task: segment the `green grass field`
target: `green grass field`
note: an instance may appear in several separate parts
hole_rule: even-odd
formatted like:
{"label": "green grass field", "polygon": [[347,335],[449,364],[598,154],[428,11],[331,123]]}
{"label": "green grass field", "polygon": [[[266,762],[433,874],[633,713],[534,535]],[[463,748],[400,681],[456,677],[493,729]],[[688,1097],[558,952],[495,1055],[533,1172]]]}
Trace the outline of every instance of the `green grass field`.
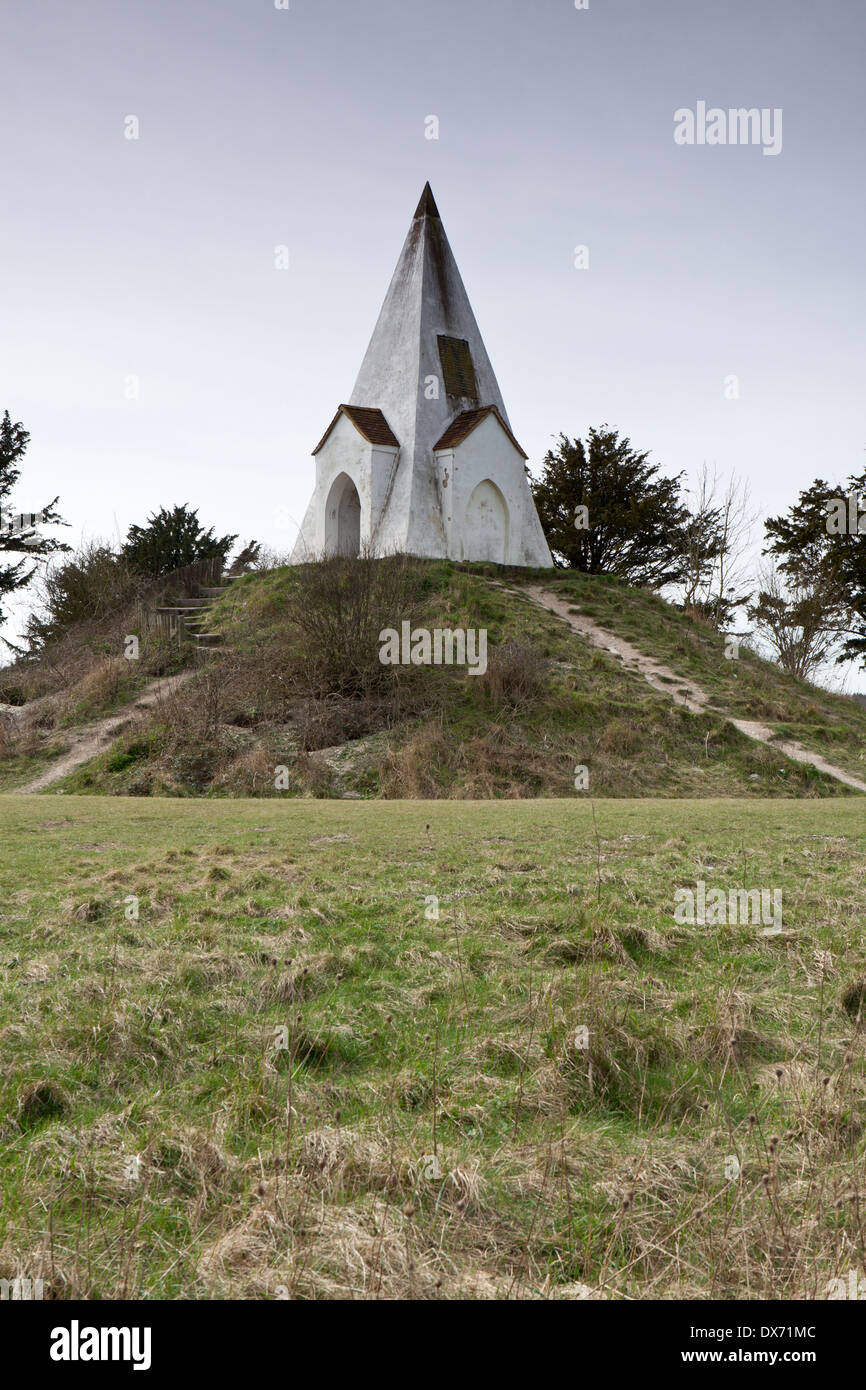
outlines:
{"label": "green grass field", "polygon": [[[860,1008],[866,975],[865,818],[860,800],[381,802],[128,799],[0,796],[2,1036],[0,1277],[43,1277],[48,1297],[129,1298],[825,1298],[829,1280],[864,1268],[864,1073]],[[696,884],[781,890],[783,930],[756,923],[692,926],[674,921],[675,889]]]}

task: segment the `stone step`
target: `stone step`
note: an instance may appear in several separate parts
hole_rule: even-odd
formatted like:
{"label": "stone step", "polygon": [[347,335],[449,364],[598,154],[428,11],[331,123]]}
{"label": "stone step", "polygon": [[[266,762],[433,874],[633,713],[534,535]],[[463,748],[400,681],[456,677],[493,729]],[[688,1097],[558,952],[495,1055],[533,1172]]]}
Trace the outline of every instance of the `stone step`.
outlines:
{"label": "stone step", "polygon": [[155,609],[156,613],[162,615],[183,615],[189,613],[199,613],[206,609],[211,605],[206,601],[191,601],[183,605],[161,606]]}
{"label": "stone step", "polygon": [[203,631],[209,617],[209,611],[215,601],[223,596],[235,579],[225,577],[219,585],[198,585],[196,597],[173,603],[159,605],[152,610],[156,616],[169,619],[172,631],[182,639],[190,641],[196,650],[209,651],[219,647],[222,641],[221,634]]}
{"label": "stone step", "polygon": [[209,646],[205,645],[196,645],[193,649],[197,660],[200,657],[204,658],[212,656],[218,656],[230,654],[233,649],[218,645]]}

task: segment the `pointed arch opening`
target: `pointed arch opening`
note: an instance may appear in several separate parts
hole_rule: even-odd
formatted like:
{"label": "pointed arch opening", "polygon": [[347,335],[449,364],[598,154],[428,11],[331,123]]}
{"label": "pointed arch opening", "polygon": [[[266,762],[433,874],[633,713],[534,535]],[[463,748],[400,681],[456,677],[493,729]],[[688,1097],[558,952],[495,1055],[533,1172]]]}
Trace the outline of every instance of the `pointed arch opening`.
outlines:
{"label": "pointed arch opening", "polygon": [[341,473],[335,480],[328,495],[325,512],[325,549],[327,554],[337,554],[355,557],[360,554],[361,505],[358,491],[353,481],[347,474]]}
{"label": "pointed arch opening", "polygon": [[463,540],[463,559],[469,561],[487,561],[505,565],[508,551],[509,516],[507,503],[499,488],[490,479],[485,479],[475,487],[467,504]]}

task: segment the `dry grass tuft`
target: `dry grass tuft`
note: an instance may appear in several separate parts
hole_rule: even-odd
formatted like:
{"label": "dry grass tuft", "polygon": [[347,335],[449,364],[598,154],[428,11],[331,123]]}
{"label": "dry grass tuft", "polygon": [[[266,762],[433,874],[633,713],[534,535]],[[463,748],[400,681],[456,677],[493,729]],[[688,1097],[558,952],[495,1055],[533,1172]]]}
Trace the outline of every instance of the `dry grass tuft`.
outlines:
{"label": "dry grass tuft", "polygon": [[48,1080],[40,1080],[26,1085],[18,1094],[17,1117],[20,1127],[25,1130],[32,1129],[44,1123],[61,1118],[66,1114],[69,1104],[65,1091],[55,1082]]}
{"label": "dry grass tuft", "polygon": [[862,1018],[866,999],[866,979],[862,978],[854,982],[846,988],[842,996],[842,1005],[849,1017],[859,1022]]}
{"label": "dry grass tuft", "polygon": [[440,1297],[448,1267],[436,1251],[425,1250],[410,1216],[374,1195],[359,1202],[328,1206],[312,1202],[305,1187],[278,1179],[262,1189],[248,1215],[204,1252],[198,1263],[199,1276],[211,1294],[310,1299],[415,1299]]}

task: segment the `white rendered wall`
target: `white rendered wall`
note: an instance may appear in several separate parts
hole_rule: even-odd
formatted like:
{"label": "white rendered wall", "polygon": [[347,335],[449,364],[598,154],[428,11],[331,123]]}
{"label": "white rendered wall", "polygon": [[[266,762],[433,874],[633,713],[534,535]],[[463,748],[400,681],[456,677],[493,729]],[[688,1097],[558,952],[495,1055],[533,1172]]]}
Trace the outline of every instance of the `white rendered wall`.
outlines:
{"label": "white rendered wall", "polygon": [[327,440],[316,456],[316,486],[291,557],[294,564],[320,557],[326,552],[326,507],[333,484],[342,473],[348,476],[357,488],[361,506],[360,539],[362,550],[371,546],[380,549],[376,533],[379,527],[398,449],[392,447],[374,446],[362,436],[346,415],[342,414]]}
{"label": "white rendered wall", "polygon": [[478,533],[478,524],[495,509],[494,498],[476,499],[472,517],[466,515],[470,500],[480,484],[487,480],[495,484],[504,502],[508,518],[505,564],[550,568],[552,560],[533,502],[525,471],[525,460],[506,435],[495,416],[490,415],[460,444],[453,449],[436,453],[438,483],[448,547],[448,558],[459,560],[487,559],[491,535]]}

